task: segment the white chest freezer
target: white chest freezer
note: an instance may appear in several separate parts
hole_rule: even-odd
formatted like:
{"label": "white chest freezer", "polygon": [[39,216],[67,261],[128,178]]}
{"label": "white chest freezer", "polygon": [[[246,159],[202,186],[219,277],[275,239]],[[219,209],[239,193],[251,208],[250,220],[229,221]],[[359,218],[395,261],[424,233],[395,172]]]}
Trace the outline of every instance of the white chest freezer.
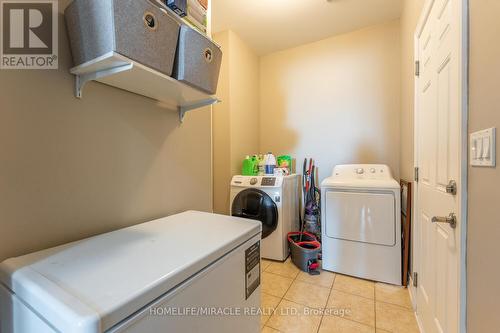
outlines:
{"label": "white chest freezer", "polygon": [[193,211],[189,211],[39,252],[7,260],[0,264],[0,328],[1,333],[16,332],[73,332],[77,333],[112,332],[234,332],[236,326],[239,332],[258,332],[260,328],[260,316],[254,312],[260,305],[260,245],[261,223],[256,221]]}

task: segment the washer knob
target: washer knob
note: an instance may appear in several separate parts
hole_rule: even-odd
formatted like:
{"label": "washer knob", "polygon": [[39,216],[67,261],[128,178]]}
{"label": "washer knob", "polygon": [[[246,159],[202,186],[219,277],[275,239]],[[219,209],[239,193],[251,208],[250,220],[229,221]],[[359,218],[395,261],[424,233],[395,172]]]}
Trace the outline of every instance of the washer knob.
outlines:
{"label": "washer knob", "polygon": [[258,183],[258,179],[256,178],[251,178],[250,183],[250,185],[256,185]]}
{"label": "washer knob", "polygon": [[376,171],[376,169],[375,168],[371,168],[370,171],[371,173],[375,173]]}
{"label": "washer knob", "polygon": [[357,170],[356,168],[356,173],[360,175],[364,173],[364,169],[362,168],[358,168]]}

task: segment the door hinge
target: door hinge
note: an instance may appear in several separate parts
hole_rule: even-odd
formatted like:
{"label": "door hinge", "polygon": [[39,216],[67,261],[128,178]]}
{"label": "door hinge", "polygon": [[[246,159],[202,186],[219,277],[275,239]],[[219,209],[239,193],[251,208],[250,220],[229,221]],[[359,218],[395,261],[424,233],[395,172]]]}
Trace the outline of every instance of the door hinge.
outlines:
{"label": "door hinge", "polygon": [[419,61],[415,61],[415,76],[419,77],[420,73],[420,63]]}
{"label": "door hinge", "polygon": [[414,287],[418,287],[418,274],[419,273],[415,272],[413,274],[413,285]]}
{"label": "door hinge", "polygon": [[414,178],[415,182],[418,182],[419,180],[419,167],[415,167],[414,170]]}

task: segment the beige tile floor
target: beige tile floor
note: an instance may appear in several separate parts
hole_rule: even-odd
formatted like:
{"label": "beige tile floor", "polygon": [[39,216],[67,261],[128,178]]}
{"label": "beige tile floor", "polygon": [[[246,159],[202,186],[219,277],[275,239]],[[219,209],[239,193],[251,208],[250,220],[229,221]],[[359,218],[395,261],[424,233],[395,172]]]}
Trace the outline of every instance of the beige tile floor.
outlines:
{"label": "beige tile floor", "polygon": [[360,279],[324,271],[319,275],[313,276],[298,270],[289,259],[283,263],[262,260],[262,281],[261,286],[263,314],[261,318],[262,333],[317,333],[334,333],[338,332],[349,333],[367,332],[378,333],[419,333],[418,328],[412,308],[408,292],[405,288]]}

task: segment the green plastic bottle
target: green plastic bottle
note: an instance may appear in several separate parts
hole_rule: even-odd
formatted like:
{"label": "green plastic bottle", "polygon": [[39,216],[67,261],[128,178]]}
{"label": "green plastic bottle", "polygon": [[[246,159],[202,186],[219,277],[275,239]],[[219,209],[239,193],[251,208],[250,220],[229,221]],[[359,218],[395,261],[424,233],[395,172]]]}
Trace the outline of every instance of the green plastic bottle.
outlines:
{"label": "green plastic bottle", "polygon": [[253,168],[253,174],[251,174],[255,176],[258,175],[259,171],[259,164],[260,160],[258,156],[257,155],[253,155],[252,159],[254,163]]}
{"label": "green plastic bottle", "polygon": [[242,175],[246,176],[250,176],[254,175],[255,161],[252,157],[251,159],[250,156],[246,156],[246,157],[243,162],[242,169]]}

